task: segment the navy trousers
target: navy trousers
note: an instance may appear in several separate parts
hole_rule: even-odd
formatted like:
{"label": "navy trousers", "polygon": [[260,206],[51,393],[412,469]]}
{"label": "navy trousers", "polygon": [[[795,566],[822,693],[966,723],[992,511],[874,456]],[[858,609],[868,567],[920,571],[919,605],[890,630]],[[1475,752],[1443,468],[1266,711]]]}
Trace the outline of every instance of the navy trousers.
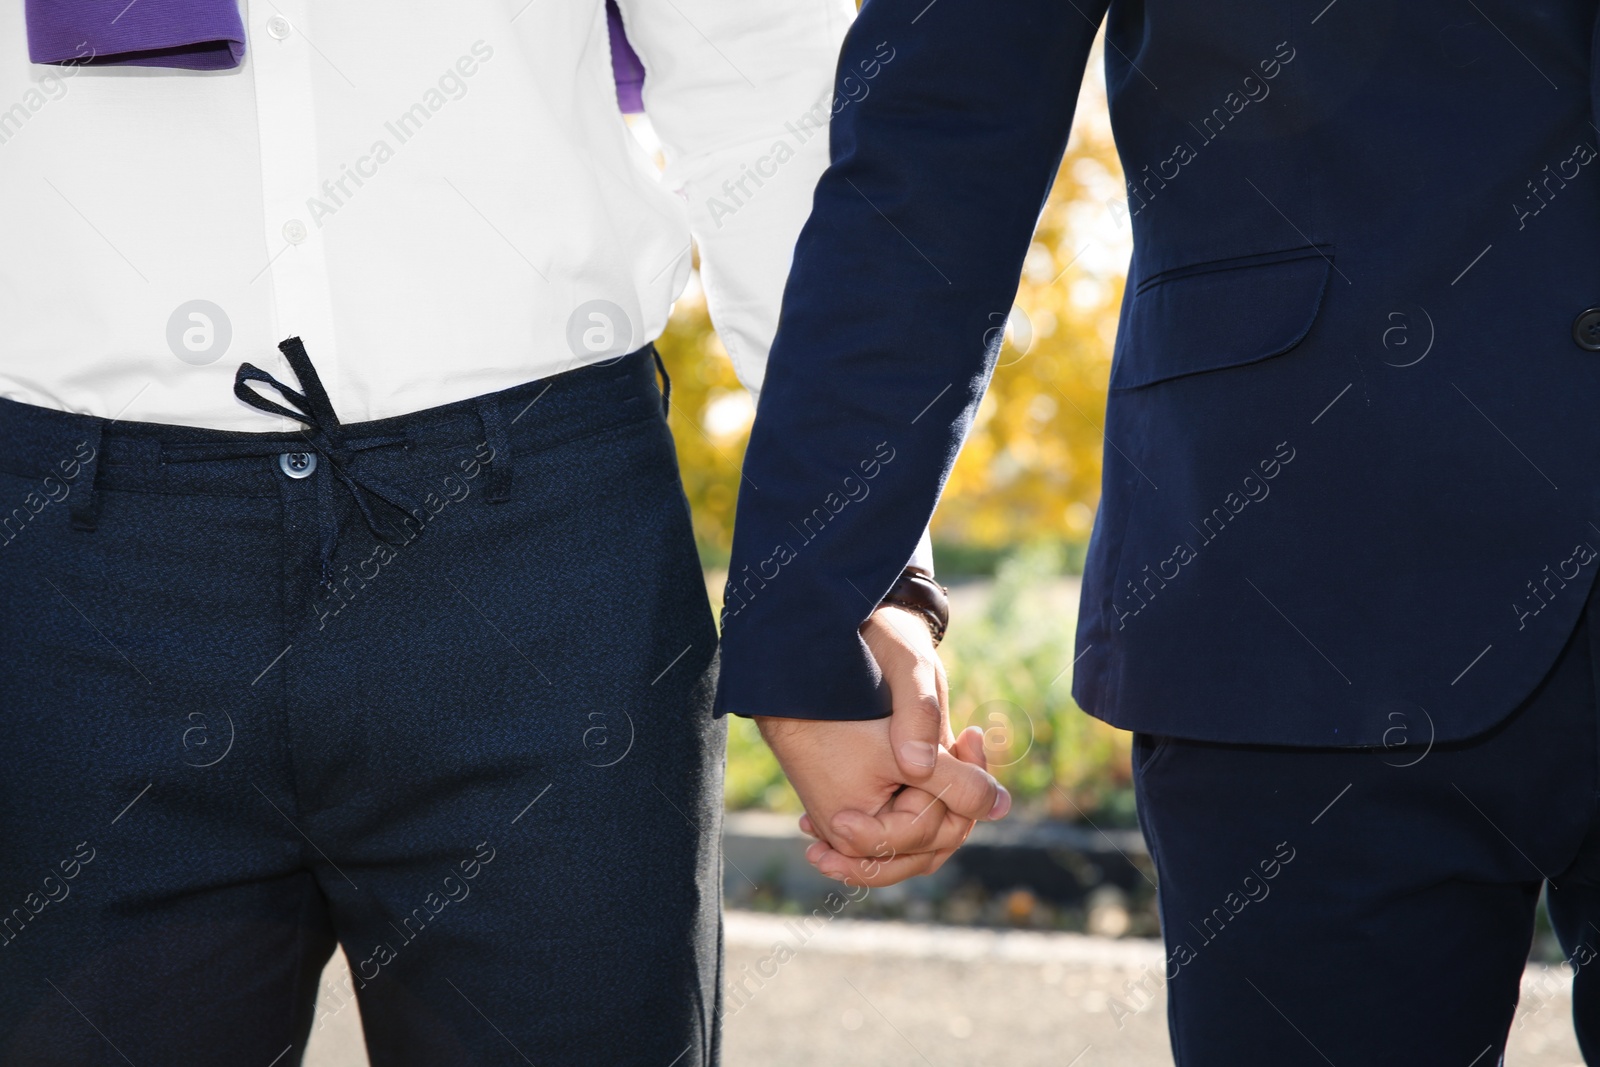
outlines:
{"label": "navy trousers", "polygon": [[1556,932],[1573,972],[1573,1014],[1586,1062],[1600,1065],[1600,733],[1600,601],[1592,590],[1583,616],[1549,675],[1515,712],[1486,735],[1451,744],[1431,744],[1433,725],[1417,705],[1397,705],[1385,746],[1361,749],[1303,749],[1202,743],[1140,734],[1135,737],[1135,777],[1141,820],[1158,872],[1166,970],[1171,1036],[1179,1067],[1236,1067],[1240,1064],[1493,1067],[1501,1061],[1516,1008],[1542,886]]}
{"label": "navy trousers", "polygon": [[[290,430],[248,434],[98,420],[0,400],[0,1065],[283,1066],[299,1062],[309,1032],[333,1012],[359,1010],[374,1067],[511,1064],[702,1065],[716,1063],[720,980],[720,826],[723,726],[710,715],[717,641],[649,350],[469,401],[308,437]],[[354,971],[348,988],[318,990],[319,975],[337,940]]]}

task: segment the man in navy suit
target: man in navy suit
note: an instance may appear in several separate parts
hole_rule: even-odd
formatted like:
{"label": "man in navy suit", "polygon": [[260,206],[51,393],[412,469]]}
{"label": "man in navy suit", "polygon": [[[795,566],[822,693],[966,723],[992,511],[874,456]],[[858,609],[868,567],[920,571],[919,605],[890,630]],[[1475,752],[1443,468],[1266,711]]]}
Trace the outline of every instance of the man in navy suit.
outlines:
{"label": "man in navy suit", "polygon": [[[1588,1063],[1600,1063],[1600,621],[1592,591],[1600,565],[1600,69],[1595,0],[1385,4],[1356,0],[868,0],[844,47],[840,77],[892,48],[871,92],[834,118],[831,160],[798,246],[746,463],[725,624],[720,709],[767,718],[780,757],[845,743],[844,727],[886,714],[881,681],[857,628],[893,582],[930,516],[995,362],[987,325],[1009,308],[1031,233],[1063,153],[1090,44],[1104,21],[1106,82],[1135,241],[1109,385],[1103,491],[1084,579],[1073,694],[1089,713],[1136,732],[1135,775],[1143,825],[1159,872],[1172,1038],[1179,1064],[1492,1065],[1504,1051],[1542,892],[1574,978],[1576,1028]],[[893,452],[866,494],[816,528],[799,526],[860,462]],[[852,875],[859,850],[834,840],[815,848],[824,871]]]}

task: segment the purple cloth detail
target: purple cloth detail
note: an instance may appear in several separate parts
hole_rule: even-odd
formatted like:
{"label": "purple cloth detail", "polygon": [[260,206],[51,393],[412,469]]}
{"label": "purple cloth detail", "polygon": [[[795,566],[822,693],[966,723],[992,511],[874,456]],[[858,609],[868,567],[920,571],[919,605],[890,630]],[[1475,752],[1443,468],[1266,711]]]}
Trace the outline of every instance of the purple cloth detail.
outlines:
{"label": "purple cloth detail", "polygon": [[[45,64],[81,63],[86,64],[160,66],[199,70],[226,69],[238,66],[245,52],[245,36],[236,0],[136,0],[130,5],[118,0],[26,0],[26,21],[31,62]],[[626,113],[642,113],[643,64],[628,42],[615,0],[606,0],[613,72],[620,108]]]}
{"label": "purple cloth detail", "polygon": [[200,70],[225,69],[238,66],[244,54],[245,36],[236,0],[136,0],[131,5],[125,0],[26,0],[26,18],[30,58],[33,63],[161,66]]}
{"label": "purple cloth detail", "polygon": [[614,0],[607,0],[606,6],[611,49],[613,74],[616,85],[619,106],[624,113],[643,113],[642,91],[645,75],[644,66],[626,38],[619,10]]}

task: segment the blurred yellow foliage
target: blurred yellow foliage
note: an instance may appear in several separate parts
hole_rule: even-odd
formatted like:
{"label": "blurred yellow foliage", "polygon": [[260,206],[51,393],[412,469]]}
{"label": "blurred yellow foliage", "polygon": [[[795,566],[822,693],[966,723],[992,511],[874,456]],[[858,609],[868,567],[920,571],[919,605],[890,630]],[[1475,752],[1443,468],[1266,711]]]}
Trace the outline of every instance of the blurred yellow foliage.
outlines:
{"label": "blurred yellow foliage", "polygon": [[[1127,260],[1127,218],[1121,207],[1123,182],[1105,110],[1096,49],[1084,86],[1073,135],[1031,246],[993,380],[945,492],[933,526],[936,546],[993,550],[1042,539],[1082,544],[1087,539],[1099,493],[1103,416],[1111,353]],[[671,422],[701,550],[708,568],[724,565],[730,548],[741,462],[753,411],[713,330],[697,283],[679,301],[658,347],[673,379]]]}

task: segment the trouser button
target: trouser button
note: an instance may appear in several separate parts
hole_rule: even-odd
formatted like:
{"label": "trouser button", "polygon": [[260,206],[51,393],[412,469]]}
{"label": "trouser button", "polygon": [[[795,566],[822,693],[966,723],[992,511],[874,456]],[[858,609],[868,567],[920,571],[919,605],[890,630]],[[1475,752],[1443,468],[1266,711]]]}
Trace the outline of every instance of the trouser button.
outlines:
{"label": "trouser button", "polygon": [[302,479],[308,477],[317,469],[317,457],[314,453],[294,452],[281,454],[279,458],[279,466],[282,472],[287,476],[294,479]]}

